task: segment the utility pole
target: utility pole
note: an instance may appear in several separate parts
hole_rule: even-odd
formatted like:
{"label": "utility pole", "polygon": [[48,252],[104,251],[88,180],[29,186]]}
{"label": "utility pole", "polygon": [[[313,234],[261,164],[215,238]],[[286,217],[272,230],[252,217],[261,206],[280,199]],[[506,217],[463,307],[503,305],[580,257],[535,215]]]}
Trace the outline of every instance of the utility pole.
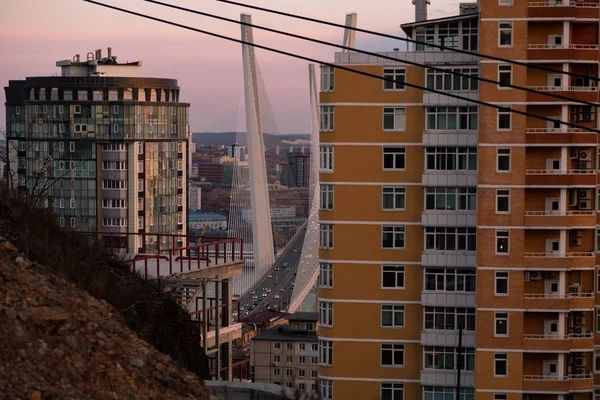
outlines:
{"label": "utility pole", "polygon": [[458,337],[457,360],[457,371],[456,394],[456,400],[460,400],[461,383],[461,379],[462,359],[462,325],[459,325]]}

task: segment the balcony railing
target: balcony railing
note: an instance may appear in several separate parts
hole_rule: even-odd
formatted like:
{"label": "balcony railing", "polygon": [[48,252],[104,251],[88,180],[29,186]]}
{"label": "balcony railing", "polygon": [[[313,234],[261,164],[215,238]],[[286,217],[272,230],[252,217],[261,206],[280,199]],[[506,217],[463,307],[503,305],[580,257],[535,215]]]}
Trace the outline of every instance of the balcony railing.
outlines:
{"label": "balcony railing", "polygon": [[590,298],[594,297],[594,293],[567,293],[563,294],[551,293],[532,293],[530,294],[524,294],[524,299],[560,299],[583,298]]}
{"label": "balcony railing", "polygon": [[590,257],[595,257],[595,252],[574,252],[561,254],[556,252],[525,252],[524,255],[525,258],[567,258]]}
{"label": "balcony railing", "polygon": [[591,332],[589,333],[575,334],[563,335],[533,334],[527,334],[523,335],[523,339],[536,340],[563,340],[578,339],[593,338],[595,333]]}
{"label": "balcony railing", "polygon": [[599,46],[595,44],[572,44],[565,46],[558,44],[549,44],[528,44],[527,47],[528,50],[543,49],[564,49],[585,50],[598,50]]}
{"label": "balcony railing", "polygon": [[593,216],[597,213],[594,211],[569,211],[565,212],[555,211],[525,211],[524,214],[526,216]]}
{"label": "balcony railing", "polygon": [[528,134],[551,133],[586,133],[590,132],[589,130],[578,128],[565,127],[566,130],[563,131],[562,128],[526,128],[525,133]]}
{"label": "balcony railing", "polygon": [[569,376],[547,375],[523,375],[523,380],[544,381],[567,381],[569,380]]}
{"label": "balcony railing", "polygon": [[542,169],[533,169],[525,171],[526,175],[554,175],[577,174],[596,174],[596,169],[572,169],[566,170],[558,169],[554,170]]}
{"label": "balcony railing", "polygon": [[546,1],[544,2],[529,2],[527,7],[566,7],[589,8],[598,8],[600,4],[589,2],[571,2],[568,4],[560,2]]}
{"label": "balcony railing", "polygon": [[594,86],[564,86],[566,87],[560,86],[528,86],[529,89],[540,91],[554,92],[559,91],[596,91],[599,89]]}

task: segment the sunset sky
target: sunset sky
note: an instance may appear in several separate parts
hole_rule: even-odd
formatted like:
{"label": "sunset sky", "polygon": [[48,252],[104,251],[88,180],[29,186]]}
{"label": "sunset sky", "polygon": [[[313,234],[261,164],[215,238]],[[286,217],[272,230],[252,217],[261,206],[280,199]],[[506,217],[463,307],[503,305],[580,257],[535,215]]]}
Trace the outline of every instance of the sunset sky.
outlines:
{"label": "sunset sky", "polygon": [[[193,132],[212,131],[229,131],[243,129],[239,112],[243,93],[241,58],[241,45],[121,13],[78,0],[0,0],[0,81],[5,87],[9,80],[35,76],[52,75],[61,72],[55,65],[56,60],[71,59],[76,52],[82,55],[99,48],[111,47],[119,62],[143,60],[143,76],[177,78],[182,89],[180,100],[191,103],[190,121]],[[358,27],[396,35],[402,33],[398,25],[414,20],[414,7],[409,0],[396,1],[384,0],[250,0],[249,4],[300,14],[343,24],[347,12],[358,12]],[[308,131],[308,75],[306,62],[257,49],[258,61],[280,133],[304,133]],[[253,23],[341,44],[343,33],[341,29],[287,18],[209,0],[163,0],[182,6],[238,19],[241,12],[252,13]],[[169,9],[139,0],[100,0],[107,3],[233,37],[240,38],[240,26]],[[255,42],[325,61],[332,61],[335,49],[256,30],[253,35]],[[373,51],[390,50],[395,47],[403,48],[403,43],[358,33],[357,48]],[[432,1],[428,17],[436,18],[457,13],[459,1]],[[5,126],[4,106],[0,108],[0,125]],[[4,104],[3,90],[0,98]]]}

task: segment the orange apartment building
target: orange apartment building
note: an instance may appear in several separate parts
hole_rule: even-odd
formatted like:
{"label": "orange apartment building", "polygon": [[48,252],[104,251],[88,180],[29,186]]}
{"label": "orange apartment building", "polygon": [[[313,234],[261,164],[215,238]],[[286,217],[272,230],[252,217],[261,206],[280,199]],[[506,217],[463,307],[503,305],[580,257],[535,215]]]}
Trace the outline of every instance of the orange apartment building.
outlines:
{"label": "orange apartment building", "polygon": [[[597,134],[460,100],[401,84],[407,82],[597,129],[597,109],[575,101],[598,102],[597,82],[571,73],[598,78],[600,9],[598,2],[499,0],[482,0],[477,4],[461,4],[459,15],[401,25],[407,36],[422,42],[473,51],[532,64],[527,67],[446,51],[426,45],[416,45],[408,52],[393,50],[382,55],[426,64],[418,67],[354,52],[335,53],[335,64],[396,79],[395,84],[324,66],[321,71],[320,120],[320,179],[319,386],[324,399],[455,399],[457,367],[461,362],[461,400],[593,400],[600,398],[600,318],[596,304],[600,304],[600,271],[596,269],[600,238],[596,210],[600,210],[600,192],[597,188],[599,153]],[[572,102],[432,70],[432,66],[571,97]],[[459,326],[463,327],[461,356],[457,351]],[[550,68],[560,73],[531,68],[535,66]]]}

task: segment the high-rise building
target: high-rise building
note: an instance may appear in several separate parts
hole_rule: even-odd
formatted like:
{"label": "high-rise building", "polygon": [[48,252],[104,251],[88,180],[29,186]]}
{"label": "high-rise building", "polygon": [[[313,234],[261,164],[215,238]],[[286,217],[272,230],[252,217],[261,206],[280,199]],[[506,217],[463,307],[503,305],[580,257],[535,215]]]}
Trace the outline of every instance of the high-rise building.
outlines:
{"label": "high-rise building", "polygon": [[309,182],[310,170],[310,155],[302,153],[288,153],[288,163],[287,170],[288,174],[287,179],[287,186],[292,187],[308,187]]}
{"label": "high-rise building", "polygon": [[[62,226],[87,231],[185,234],[187,165],[189,129],[189,104],[179,102],[180,89],[175,79],[141,78],[141,62],[119,63],[109,47],[107,57],[102,57],[102,50],[88,53],[83,61],[78,53],[72,60],[57,61],[56,65],[61,68],[60,75],[28,78],[9,82],[5,88],[7,143],[9,155],[9,178],[18,189],[39,200],[39,205],[48,207],[55,211]],[[142,235],[133,235],[120,246],[138,250],[141,245]],[[145,252],[159,245],[153,235],[146,242]],[[162,249],[171,246],[170,240],[163,236]]]}
{"label": "high-rise building", "polygon": [[[408,37],[422,42],[406,52],[396,51],[381,54],[425,64],[419,67],[353,52],[335,53],[335,64],[397,80],[383,81],[324,66],[321,71],[320,120],[320,240],[319,315],[320,390],[325,399],[421,399],[454,398],[460,364],[461,399],[510,400],[591,400],[594,395],[594,373],[600,354],[595,347],[595,333],[600,331],[595,295],[600,288],[595,267],[600,235],[596,229],[598,134],[476,104],[408,86],[405,82],[596,129],[596,109],[575,101],[597,102],[599,4],[565,1],[484,0],[475,5],[462,4],[458,16],[426,20],[426,0],[417,0],[419,21],[401,26]],[[435,48],[426,43],[483,53],[528,63],[528,67]],[[506,87],[507,83],[572,97],[572,102]],[[479,76],[502,82],[497,85],[469,78]]]}

